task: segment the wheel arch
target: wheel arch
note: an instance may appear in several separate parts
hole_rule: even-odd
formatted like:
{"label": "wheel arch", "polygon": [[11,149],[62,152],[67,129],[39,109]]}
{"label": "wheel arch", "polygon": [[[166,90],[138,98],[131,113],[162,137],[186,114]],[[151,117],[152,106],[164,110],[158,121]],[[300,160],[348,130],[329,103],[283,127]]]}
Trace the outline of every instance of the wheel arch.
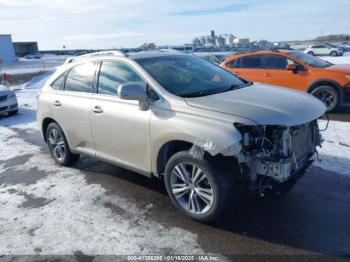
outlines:
{"label": "wheel arch", "polygon": [[341,87],[339,83],[334,80],[330,79],[319,79],[310,83],[307,89],[307,92],[310,93],[316,88],[320,86],[327,86],[327,85],[332,87],[338,92],[340,99],[340,104],[342,100],[343,102],[343,92]]}
{"label": "wheel arch", "polygon": [[195,143],[183,140],[171,140],[162,145],[157,154],[156,159],[156,171],[153,175],[160,176],[164,173],[166,165],[171,157],[175,154],[181,151],[192,151],[190,152],[195,158],[196,150],[199,154],[203,153],[202,157],[210,161],[219,161],[222,163],[233,163],[237,165],[238,161],[234,155],[230,156],[227,155],[225,156],[221,153],[214,155],[212,153],[200,146]]}
{"label": "wheel arch", "polygon": [[50,117],[47,117],[43,119],[42,124],[42,132],[44,140],[47,144],[46,130],[47,131],[48,126],[52,123],[56,123],[61,129],[67,141],[69,148],[71,145],[69,138],[70,137],[67,137],[66,133],[61,126],[57,121]]}
{"label": "wheel arch", "polygon": [[41,128],[43,137],[45,142],[47,142],[46,132],[48,127],[51,123],[55,123],[59,125],[55,120],[50,117],[47,117],[43,119]]}
{"label": "wheel arch", "polygon": [[158,176],[164,173],[165,169],[165,167],[169,159],[175,154],[181,151],[190,150],[190,147],[191,149],[193,145],[194,144],[187,141],[181,140],[171,140],[162,145],[160,149],[157,154],[156,161],[156,166],[157,174]]}

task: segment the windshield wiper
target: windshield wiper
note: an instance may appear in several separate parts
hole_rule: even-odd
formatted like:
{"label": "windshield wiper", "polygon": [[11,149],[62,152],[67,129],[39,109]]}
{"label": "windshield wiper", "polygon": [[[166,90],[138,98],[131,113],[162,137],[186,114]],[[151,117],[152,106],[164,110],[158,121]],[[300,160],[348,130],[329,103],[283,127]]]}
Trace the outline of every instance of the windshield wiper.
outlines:
{"label": "windshield wiper", "polygon": [[226,92],[242,88],[253,84],[253,82],[248,82],[247,84],[243,85],[234,84],[232,85],[228,88],[222,91],[222,92]]}

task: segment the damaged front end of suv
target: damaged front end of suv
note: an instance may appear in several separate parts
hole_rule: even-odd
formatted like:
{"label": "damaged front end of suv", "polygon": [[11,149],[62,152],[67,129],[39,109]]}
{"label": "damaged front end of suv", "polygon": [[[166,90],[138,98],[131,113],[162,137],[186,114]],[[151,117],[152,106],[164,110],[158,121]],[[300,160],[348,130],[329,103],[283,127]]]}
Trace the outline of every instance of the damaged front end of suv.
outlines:
{"label": "damaged front end of suv", "polygon": [[252,126],[235,124],[236,128],[242,133],[241,150],[236,156],[241,168],[241,179],[250,191],[258,193],[262,196],[266,194],[282,194],[289,191],[295,183],[304,173],[313,161],[312,157],[317,153],[317,147],[321,146],[322,140],[318,125],[317,120],[312,121],[301,125],[291,127],[268,125],[260,125]]}

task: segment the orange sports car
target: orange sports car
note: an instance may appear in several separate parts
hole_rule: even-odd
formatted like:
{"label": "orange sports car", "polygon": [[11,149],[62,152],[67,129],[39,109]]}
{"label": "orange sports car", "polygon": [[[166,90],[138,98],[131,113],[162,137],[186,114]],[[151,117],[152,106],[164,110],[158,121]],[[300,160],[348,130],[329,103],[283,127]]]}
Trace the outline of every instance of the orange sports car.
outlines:
{"label": "orange sports car", "polygon": [[286,87],[308,92],[323,101],[327,107],[328,112],[335,109],[350,97],[350,65],[335,65],[331,63],[313,56],[294,50],[281,50],[279,51],[263,51],[238,54],[229,57],[220,65],[225,69],[247,80]]}

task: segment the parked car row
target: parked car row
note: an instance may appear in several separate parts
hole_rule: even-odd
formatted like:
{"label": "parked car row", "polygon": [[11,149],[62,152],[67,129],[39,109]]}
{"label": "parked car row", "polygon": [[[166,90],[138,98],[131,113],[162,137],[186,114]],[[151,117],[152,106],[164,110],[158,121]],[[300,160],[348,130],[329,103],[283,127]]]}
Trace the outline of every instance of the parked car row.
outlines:
{"label": "parked car row", "polygon": [[[84,56],[67,62],[52,75],[38,95],[37,121],[52,156],[60,165],[69,165],[78,160],[82,153],[135,171],[146,176],[161,178],[172,202],[189,217],[202,222],[209,222],[218,218],[226,208],[230,208],[233,192],[239,187],[261,196],[268,194],[278,196],[289,191],[309,166],[322,141],[317,121],[327,109],[319,100],[305,93],[248,81],[220,67],[193,55],[167,52],[142,52],[126,55],[120,53]],[[230,71],[238,69],[243,76],[245,65],[257,66],[265,65],[268,60],[260,54],[253,54],[257,57],[235,56],[226,59],[223,63]],[[272,57],[271,63],[292,75],[311,70],[304,61],[294,65],[290,60],[298,62],[300,58],[288,58],[288,66],[277,57]],[[283,58],[290,54],[281,53]]]}

